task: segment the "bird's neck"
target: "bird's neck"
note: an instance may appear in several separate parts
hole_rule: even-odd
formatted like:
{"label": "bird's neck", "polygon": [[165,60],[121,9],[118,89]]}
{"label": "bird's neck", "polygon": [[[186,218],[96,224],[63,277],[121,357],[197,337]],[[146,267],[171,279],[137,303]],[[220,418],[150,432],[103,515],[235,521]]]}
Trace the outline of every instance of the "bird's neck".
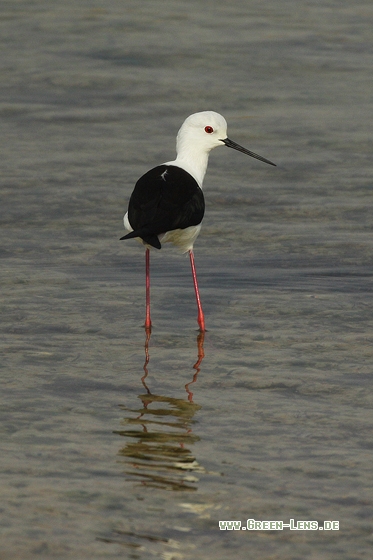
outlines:
{"label": "bird's neck", "polygon": [[179,152],[175,161],[167,162],[167,165],[174,165],[179,167],[183,169],[193,176],[202,189],[203,180],[206,172],[208,161],[209,152],[202,152],[199,150],[194,152],[189,149],[187,154],[183,153],[183,151]]}

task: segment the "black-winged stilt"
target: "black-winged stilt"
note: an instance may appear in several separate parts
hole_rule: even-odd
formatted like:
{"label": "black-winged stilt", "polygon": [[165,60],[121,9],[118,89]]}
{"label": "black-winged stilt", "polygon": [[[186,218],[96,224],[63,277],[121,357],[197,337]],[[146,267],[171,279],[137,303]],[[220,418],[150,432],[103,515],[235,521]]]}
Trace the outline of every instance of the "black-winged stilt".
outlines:
{"label": "black-winged stilt", "polygon": [[140,238],[146,249],[146,309],[145,330],[151,331],[150,304],[150,256],[149,247],[161,249],[161,242],[171,242],[184,253],[189,252],[193,280],[198,310],[198,322],[201,333],[205,331],[205,321],[198,287],[193,250],[193,245],[200,231],[205,207],[202,186],[207,167],[209,153],[213,148],[225,145],[271,165],[276,164],[244,148],[227,137],[227,123],[223,116],[213,111],[205,111],[190,115],[183,123],[177,135],[177,156],[175,160],[167,162],[150,170],[137,181],[129,202],[128,211],[124,217],[124,224],[129,233],[120,239]]}

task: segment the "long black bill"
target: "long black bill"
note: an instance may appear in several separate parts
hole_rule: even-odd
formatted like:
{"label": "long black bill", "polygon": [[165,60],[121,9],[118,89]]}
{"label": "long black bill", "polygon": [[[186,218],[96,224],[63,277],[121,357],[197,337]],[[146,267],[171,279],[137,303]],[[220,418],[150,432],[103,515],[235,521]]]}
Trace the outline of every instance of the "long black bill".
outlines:
{"label": "long black bill", "polygon": [[261,161],[276,167],[276,164],[275,164],[269,160],[251,151],[250,151],[236,143],[228,138],[221,140],[226,146],[234,149],[250,156]]}

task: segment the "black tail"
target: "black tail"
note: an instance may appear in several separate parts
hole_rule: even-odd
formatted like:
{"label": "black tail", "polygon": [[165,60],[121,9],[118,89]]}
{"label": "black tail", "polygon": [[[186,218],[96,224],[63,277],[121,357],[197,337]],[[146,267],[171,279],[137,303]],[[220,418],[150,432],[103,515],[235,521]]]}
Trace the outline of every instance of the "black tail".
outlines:
{"label": "black tail", "polygon": [[147,233],[141,230],[136,230],[138,231],[133,231],[124,236],[119,239],[123,240],[140,237],[145,243],[155,248],[160,249],[161,249],[161,244],[159,240],[157,235]]}

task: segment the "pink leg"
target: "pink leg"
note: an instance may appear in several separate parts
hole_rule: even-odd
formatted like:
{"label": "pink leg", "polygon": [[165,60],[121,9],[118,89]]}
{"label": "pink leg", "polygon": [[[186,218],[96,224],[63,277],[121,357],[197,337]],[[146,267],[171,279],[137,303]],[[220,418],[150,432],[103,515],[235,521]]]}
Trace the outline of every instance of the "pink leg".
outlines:
{"label": "pink leg", "polygon": [[151,331],[150,305],[150,251],[148,247],[146,250],[146,310],[145,327],[146,331]]}
{"label": "pink leg", "polygon": [[192,272],[194,286],[196,297],[198,312],[198,317],[197,319],[201,332],[206,332],[205,325],[205,321],[204,314],[202,308],[199,291],[197,279],[194,259],[194,255],[192,250],[190,250],[189,253]]}

